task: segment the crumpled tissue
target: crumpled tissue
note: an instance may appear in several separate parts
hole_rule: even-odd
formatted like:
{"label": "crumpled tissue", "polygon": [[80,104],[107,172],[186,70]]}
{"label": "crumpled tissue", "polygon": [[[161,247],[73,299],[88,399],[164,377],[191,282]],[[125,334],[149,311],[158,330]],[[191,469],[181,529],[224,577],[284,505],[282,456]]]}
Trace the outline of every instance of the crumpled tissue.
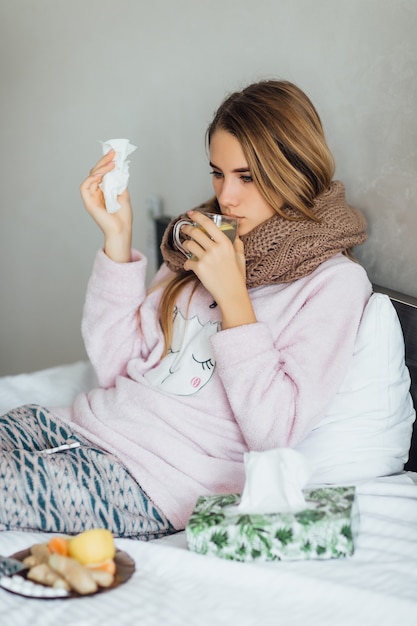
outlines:
{"label": "crumpled tissue", "polygon": [[240,502],[237,508],[240,513],[256,513],[263,514],[297,512],[307,507],[303,490],[312,474],[313,469],[303,454],[291,448],[277,448],[261,452],[251,451],[244,454],[245,483]]}
{"label": "crumpled tissue", "polygon": [[113,214],[121,208],[117,198],[126,188],[129,180],[129,165],[130,161],[126,160],[128,156],[138,148],[130,143],[128,139],[112,139],[102,142],[103,150],[103,154],[107,154],[111,149],[115,150],[115,167],[103,177],[100,188],[103,192],[107,211]]}

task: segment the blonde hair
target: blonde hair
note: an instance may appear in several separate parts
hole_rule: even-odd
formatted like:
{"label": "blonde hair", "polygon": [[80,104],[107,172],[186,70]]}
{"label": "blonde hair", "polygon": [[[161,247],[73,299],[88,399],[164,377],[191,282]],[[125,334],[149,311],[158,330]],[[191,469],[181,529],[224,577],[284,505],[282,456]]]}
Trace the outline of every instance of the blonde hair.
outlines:
{"label": "blonde hair", "polygon": [[[208,149],[214,134],[217,130],[223,130],[233,135],[240,143],[254,182],[266,202],[279,214],[286,219],[292,220],[309,219],[318,221],[312,209],[316,197],[328,189],[334,174],[334,161],[326,142],[320,117],[310,100],[297,86],[287,81],[265,80],[251,85],[228,96],[221,104],[207,130],[206,139]],[[192,272],[180,272],[164,287],[159,310],[160,320],[165,340],[165,354],[171,344],[173,320],[173,311],[177,297],[189,283],[195,282],[190,298],[200,282]],[[221,212],[215,197],[199,206],[209,211]]]}

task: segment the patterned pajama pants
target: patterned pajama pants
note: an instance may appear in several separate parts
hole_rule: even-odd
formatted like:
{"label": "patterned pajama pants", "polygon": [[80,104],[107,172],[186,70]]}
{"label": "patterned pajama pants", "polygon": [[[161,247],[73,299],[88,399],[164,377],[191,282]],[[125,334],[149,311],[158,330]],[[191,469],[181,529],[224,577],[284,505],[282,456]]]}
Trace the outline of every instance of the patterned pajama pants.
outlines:
{"label": "patterned pajama pants", "polygon": [[[152,502],[125,468],[113,455],[93,446],[81,436],[73,432],[70,425],[60,420],[45,409],[36,405],[27,405],[13,410],[0,418],[0,530],[34,530],[70,534],[76,534],[92,527],[106,527],[117,537],[128,537],[146,540],[157,538],[175,532],[171,524]],[[78,447],[47,454],[45,450],[72,443],[80,443]]]}

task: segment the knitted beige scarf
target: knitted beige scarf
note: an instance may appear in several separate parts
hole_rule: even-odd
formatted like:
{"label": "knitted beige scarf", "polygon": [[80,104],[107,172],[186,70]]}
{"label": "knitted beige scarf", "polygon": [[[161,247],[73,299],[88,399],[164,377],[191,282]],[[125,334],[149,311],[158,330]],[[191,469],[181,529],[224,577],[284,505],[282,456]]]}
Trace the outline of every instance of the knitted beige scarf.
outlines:
{"label": "knitted beige scarf", "polygon": [[[286,219],[277,214],[272,217],[242,237],[246,260],[246,282],[248,289],[264,285],[294,281],[313,272],[320,264],[338,253],[357,246],[366,240],[366,221],[361,212],[346,203],[344,185],[339,181],[334,181],[326,192],[316,198],[312,211],[321,221],[315,222],[308,218],[296,221]],[[181,217],[176,217],[169,224],[164,234],[161,245],[161,251],[165,262],[170,269],[175,272],[183,271],[184,255],[172,247],[172,230],[174,223]],[[295,210],[292,215],[297,216]]]}

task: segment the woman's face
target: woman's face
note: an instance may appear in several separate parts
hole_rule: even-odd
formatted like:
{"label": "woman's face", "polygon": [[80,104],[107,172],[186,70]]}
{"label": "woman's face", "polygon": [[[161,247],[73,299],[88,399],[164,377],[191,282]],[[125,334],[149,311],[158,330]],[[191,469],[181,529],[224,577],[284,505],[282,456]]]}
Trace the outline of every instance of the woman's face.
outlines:
{"label": "woman's face", "polygon": [[238,218],[239,222],[238,232],[240,236],[245,235],[275,214],[274,210],[266,201],[253,181],[249,168],[239,141],[231,134],[226,131],[218,129],[213,133],[210,144],[210,164],[212,168],[213,186],[222,213]]}

